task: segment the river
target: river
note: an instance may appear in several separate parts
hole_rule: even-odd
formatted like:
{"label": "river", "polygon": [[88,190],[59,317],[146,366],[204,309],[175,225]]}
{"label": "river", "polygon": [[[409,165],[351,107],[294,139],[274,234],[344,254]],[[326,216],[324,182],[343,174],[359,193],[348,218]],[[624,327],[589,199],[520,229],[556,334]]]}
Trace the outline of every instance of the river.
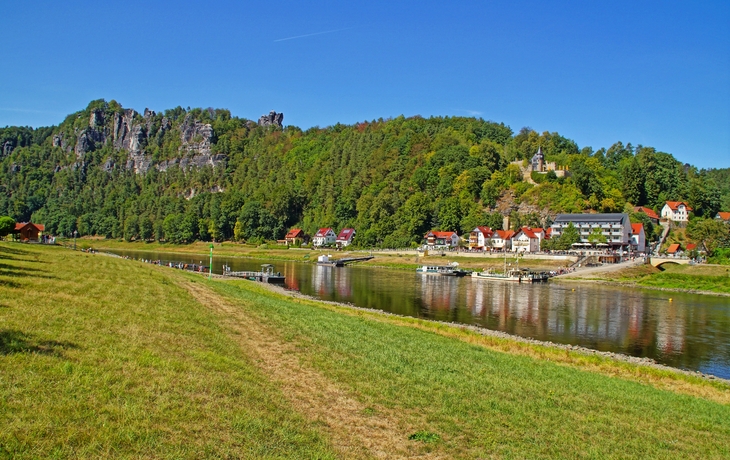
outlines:
{"label": "river", "polygon": [[[421,318],[476,325],[524,337],[653,359],[668,366],[710,374],[730,380],[730,299],[725,297],[688,294],[593,284],[552,282],[532,285],[494,282],[461,278],[418,275],[413,271],[394,270],[355,266],[340,268],[319,266],[305,263],[280,261],[272,264],[286,276],[286,287],[314,297]],[[126,251],[112,251],[128,257],[208,264],[202,256]],[[234,270],[259,270],[262,262],[250,259],[214,257],[214,273],[221,273],[223,264],[227,264]]]}

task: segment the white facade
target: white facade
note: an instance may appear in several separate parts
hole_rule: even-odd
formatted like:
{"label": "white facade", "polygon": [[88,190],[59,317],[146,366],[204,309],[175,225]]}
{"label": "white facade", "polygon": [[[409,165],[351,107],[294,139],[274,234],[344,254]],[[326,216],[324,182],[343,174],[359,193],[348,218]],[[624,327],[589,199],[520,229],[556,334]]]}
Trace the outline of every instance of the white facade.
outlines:
{"label": "white facade", "polygon": [[319,247],[327,245],[334,244],[336,240],[336,236],[334,232],[331,228],[323,228],[318,231],[314,236],[312,240],[313,245]]}
{"label": "white facade", "polygon": [[511,248],[512,252],[538,252],[540,247],[540,238],[532,232],[520,230],[511,238]]}
{"label": "white facade", "polygon": [[601,234],[606,238],[606,242],[609,246],[616,247],[630,245],[631,226],[628,214],[559,214],[551,227],[552,231],[551,238],[559,237],[565,229],[572,223],[578,231],[582,243],[588,243],[590,235],[597,229],[600,229]]}
{"label": "white facade", "polygon": [[638,252],[646,252],[646,239],[643,224],[632,224],[632,228],[631,241],[632,247]]}
{"label": "white facade", "polygon": [[683,202],[667,202],[662,209],[661,213],[661,217],[675,222],[688,222],[689,212],[693,210]]}

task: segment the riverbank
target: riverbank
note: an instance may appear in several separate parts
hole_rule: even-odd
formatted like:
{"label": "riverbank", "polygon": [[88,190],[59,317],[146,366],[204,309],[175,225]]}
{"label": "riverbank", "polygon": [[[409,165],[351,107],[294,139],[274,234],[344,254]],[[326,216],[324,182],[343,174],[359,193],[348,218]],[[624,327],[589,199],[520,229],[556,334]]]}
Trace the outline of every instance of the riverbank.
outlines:
{"label": "riverbank", "polygon": [[0,416],[5,420],[0,440],[3,453],[13,458],[154,456],[160,458],[198,457],[381,458],[572,458],[590,455],[605,458],[722,458],[730,455],[730,388],[725,383],[551,347],[481,334],[455,326],[354,310],[271,291],[261,284],[244,281],[209,281],[199,275],[133,261],[48,247],[0,244],[0,370]]}
{"label": "riverbank", "polygon": [[660,291],[719,296],[730,296],[730,271],[726,266],[709,264],[693,265],[663,264],[662,270],[647,264],[643,264],[636,266],[623,268],[619,270],[596,273],[584,273],[578,272],[565,276],[560,277],[560,281],[571,282],[592,283],[649,289]]}
{"label": "riverbank", "polygon": [[[396,323],[415,324],[425,329],[443,333],[447,336],[453,336],[465,333],[468,338],[473,334],[503,340],[552,349],[561,352],[556,355],[561,362],[569,362],[575,365],[581,365],[584,360],[571,358],[565,360],[562,352],[566,351],[583,355],[604,358],[608,360],[642,366],[646,366],[668,374],[678,373],[693,377],[697,377],[711,381],[716,381],[726,384],[730,390],[730,380],[717,377],[713,375],[679,369],[657,363],[654,359],[631,356],[619,353],[606,352],[579,346],[545,341],[515,335],[500,331],[488,329],[474,325],[460,324],[407,317],[382,310],[360,307],[345,303],[323,300],[303,294],[301,292],[287,289],[279,285],[261,283],[262,287],[281,296],[306,300],[332,306],[338,309],[345,309],[356,313],[365,312],[376,317],[383,316]],[[233,281],[233,278],[218,275],[215,279]],[[527,347],[523,352],[528,355],[532,355]],[[609,375],[616,375],[615,368]],[[631,375],[636,374],[632,366]]]}

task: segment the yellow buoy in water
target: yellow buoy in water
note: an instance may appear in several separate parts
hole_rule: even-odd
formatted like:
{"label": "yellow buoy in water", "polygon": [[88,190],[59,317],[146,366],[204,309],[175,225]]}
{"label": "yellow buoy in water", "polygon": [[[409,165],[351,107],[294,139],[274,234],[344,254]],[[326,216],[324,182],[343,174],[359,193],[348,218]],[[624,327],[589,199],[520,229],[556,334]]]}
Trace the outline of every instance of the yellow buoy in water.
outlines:
{"label": "yellow buoy in water", "polygon": [[671,298],[669,298],[669,301],[671,302],[674,300]]}

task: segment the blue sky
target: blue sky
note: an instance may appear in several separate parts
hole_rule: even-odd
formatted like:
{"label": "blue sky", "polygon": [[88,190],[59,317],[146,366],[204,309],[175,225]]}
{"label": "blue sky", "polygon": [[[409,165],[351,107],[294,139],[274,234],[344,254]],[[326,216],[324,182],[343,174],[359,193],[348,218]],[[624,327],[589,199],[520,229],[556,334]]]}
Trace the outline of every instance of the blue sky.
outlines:
{"label": "blue sky", "polygon": [[454,5],[444,2],[183,2],[27,2],[10,2],[4,6],[0,31],[0,125],[42,126],[60,123],[67,114],[83,109],[94,98],[115,99],[126,108],[162,110],[179,106],[228,108],[236,116],[255,119],[272,109],[285,114],[284,122],[305,128],[399,116],[476,116],[510,125],[515,132],[525,125],[539,131],[557,132],[576,141],[580,147],[605,148],[618,141],[651,146],[699,167],[730,167],[730,2],[594,2],[464,1]]}

